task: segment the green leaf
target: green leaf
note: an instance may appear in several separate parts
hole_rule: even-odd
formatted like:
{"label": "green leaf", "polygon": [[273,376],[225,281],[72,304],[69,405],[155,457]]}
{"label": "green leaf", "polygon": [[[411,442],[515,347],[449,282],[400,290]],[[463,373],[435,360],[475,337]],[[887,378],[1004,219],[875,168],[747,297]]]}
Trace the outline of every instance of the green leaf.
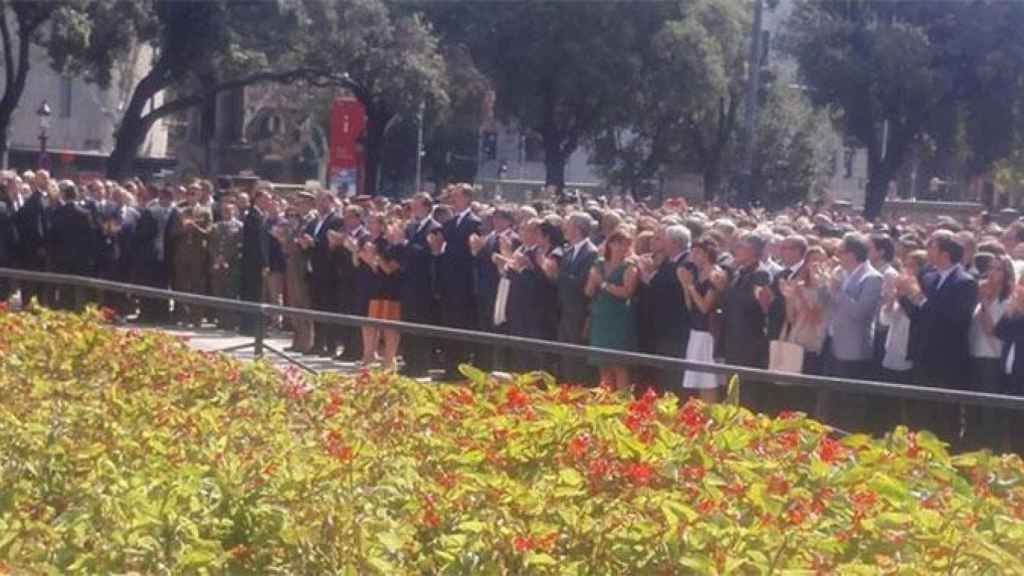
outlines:
{"label": "green leaf", "polygon": [[728,385],[725,403],[734,406],[740,406],[740,381],[738,375],[733,375],[730,379]]}
{"label": "green leaf", "polygon": [[582,475],[576,470],[572,468],[562,468],[559,473],[559,479],[561,483],[569,486],[576,487],[581,486],[584,482]]}
{"label": "green leaf", "polygon": [[477,534],[486,530],[487,525],[480,521],[471,520],[469,521],[465,521],[458,524],[457,529],[462,532]]}
{"label": "green leaf", "polygon": [[378,540],[390,554],[397,554],[403,547],[403,541],[400,535],[392,531],[382,532],[378,534]]}
{"label": "green leaf", "polygon": [[527,567],[544,566],[553,566],[558,564],[557,560],[548,554],[544,553],[529,552],[526,555],[524,563]]}
{"label": "green leaf", "polygon": [[486,388],[488,381],[488,374],[467,363],[462,363],[458,367],[459,372],[474,384],[475,387],[480,388]]}

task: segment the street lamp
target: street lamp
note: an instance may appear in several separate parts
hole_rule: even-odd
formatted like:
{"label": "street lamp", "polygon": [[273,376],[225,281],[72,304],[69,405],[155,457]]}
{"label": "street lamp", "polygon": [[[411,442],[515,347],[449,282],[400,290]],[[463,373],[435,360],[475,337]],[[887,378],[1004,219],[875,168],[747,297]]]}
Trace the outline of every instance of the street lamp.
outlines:
{"label": "street lamp", "polygon": [[47,157],[47,130],[49,129],[51,120],[51,108],[45,98],[41,103],[36,113],[39,118],[40,132],[39,136],[40,146],[39,167],[44,169]]}

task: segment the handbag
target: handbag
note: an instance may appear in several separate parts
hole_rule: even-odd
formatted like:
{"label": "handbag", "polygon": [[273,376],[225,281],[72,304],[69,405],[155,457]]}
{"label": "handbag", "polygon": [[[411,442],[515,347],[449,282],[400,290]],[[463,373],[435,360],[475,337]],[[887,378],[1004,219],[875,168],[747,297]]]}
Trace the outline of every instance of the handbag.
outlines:
{"label": "handbag", "polygon": [[[769,356],[769,369],[775,371],[793,373],[801,373],[803,368],[804,352],[804,348],[799,345],[787,340],[792,327],[790,323],[786,323],[785,335],[780,335],[780,339],[774,340],[770,342]],[[776,383],[780,385],[786,385],[781,383]]]}
{"label": "handbag", "polygon": [[495,326],[502,326],[507,320],[506,313],[510,282],[508,278],[503,276],[499,281],[497,289],[493,320]]}

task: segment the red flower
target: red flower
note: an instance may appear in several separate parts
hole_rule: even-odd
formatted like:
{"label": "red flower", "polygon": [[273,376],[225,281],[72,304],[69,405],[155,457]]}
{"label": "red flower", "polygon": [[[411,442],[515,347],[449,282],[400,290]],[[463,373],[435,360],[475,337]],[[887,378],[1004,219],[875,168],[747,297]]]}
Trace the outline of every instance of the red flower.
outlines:
{"label": "red flower", "polygon": [[697,507],[698,512],[703,515],[709,515],[713,513],[718,507],[718,506],[714,501],[710,500],[702,500]]}
{"label": "red flower", "polygon": [[806,506],[803,501],[797,500],[789,509],[787,512],[787,520],[794,525],[801,525],[806,518],[807,514]]}
{"label": "red flower", "polygon": [[792,411],[786,410],[779,413],[778,418],[780,420],[792,420],[796,419],[800,417],[800,413]]}
{"label": "red flower", "polygon": [[424,525],[429,528],[437,528],[440,526],[441,522],[440,518],[436,512],[434,504],[434,498],[431,494],[424,497],[424,507],[422,519]]}
{"label": "red flower", "polygon": [[819,445],[818,452],[818,456],[822,461],[831,464],[846,457],[846,449],[840,443],[833,439],[827,437],[823,437]]}
{"label": "red flower", "polygon": [[605,479],[611,471],[612,465],[606,458],[599,458],[591,461],[588,470],[591,480],[595,482]]}
{"label": "red flower", "polygon": [[782,474],[777,474],[770,477],[768,481],[768,489],[769,493],[782,495],[788,493],[791,487],[789,482]]}
{"label": "red flower", "polygon": [[850,498],[856,512],[863,514],[871,510],[878,503],[878,494],[872,491],[865,490],[863,491],[855,492]]}
{"label": "red flower", "polygon": [[627,466],[624,471],[624,475],[637,487],[644,487],[650,485],[654,477],[655,472],[650,465],[643,463],[635,463]]}
{"label": "red flower", "polygon": [[328,434],[326,445],[326,452],[331,456],[343,463],[348,463],[354,458],[354,451],[352,447],[345,444],[339,433],[333,431]]}
{"label": "red flower", "polygon": [[691,399],[684,406],[679,415],[678,420],[681,425],[686,429],[690,436],[696,436],[702,431],[708,421],[708,419],[703,412],[703,405],[699,400]]}
{"label": "red flower", "polygon": [[800,442],[800,434],[796,431],[790,431],[779,434],[777,437],[779,444],[787,450],[790,451],[796,450],[799,446]]}
{"label": "red flower", "polygon": [[742,481],[736,480],[731,484],[724,487],[723,490],[728,493],[736,497],[741,497],[746,493],[747,487]]}
{"label": "red flower", "polygon": [[331,396],[330,403],[325,407],[324,412],[325,418],[331,418],[338,414],[342,408],[343,400],[339,393],[333,393]]}
{"label": "red flower", "polygon": [[535,548],[537,544],[531,536],[517,536],[514,541],[514,545],[517,552],[523,553],[531,551]]}
{"label": "red flower", "polygon": [[704,467],[700,465],[694,465],[692,466],[687,466],[682,469],[682,474],[684,479],[693,482],[700,482],[705,477],[706,471]]}
{"label": "red flower", "polygon": [[506,393],[506,402],[504,407],[506,411],[518,411],[529,406],[529,397],[520,389],[516,386],[511,386]]}
{"label": "red flower", "polygon": [[571,455],[578,460],[583,459],[587,454],[592,444],[592,440],[589,434],[581,434],[570,441],[568,449]]}

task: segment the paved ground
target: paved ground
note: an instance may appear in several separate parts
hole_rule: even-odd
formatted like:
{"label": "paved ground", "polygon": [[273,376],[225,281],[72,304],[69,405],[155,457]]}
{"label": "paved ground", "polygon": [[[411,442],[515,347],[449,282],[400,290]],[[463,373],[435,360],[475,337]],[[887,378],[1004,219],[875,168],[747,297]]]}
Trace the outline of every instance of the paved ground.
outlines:
{"label": "paved ground", "polygon": [[[157,330],[170,334],[187,338],[190,345],[200,351],[219,351],[254,342],[253,338],[240,335],[234,332],[220,330],[211,326],[205,326],[201,328],[185,327],[171,325],[149,326],[135,324],[130,322],[126,327],[138,327],[145,330]],[[282,352],[287,357],[319,372],[328,371],[356,372],[361,367],[355,363],[338,361],[317,356],[304,355],[285,351],[291,344],[291,334],[284,332],[271,332],[265,340],[266,345]],[[284,367],[294,364],[265,348],[264,357],[276,366]],[[250,360],[255,358],[252,346],[229,352],[239,359]]]}

